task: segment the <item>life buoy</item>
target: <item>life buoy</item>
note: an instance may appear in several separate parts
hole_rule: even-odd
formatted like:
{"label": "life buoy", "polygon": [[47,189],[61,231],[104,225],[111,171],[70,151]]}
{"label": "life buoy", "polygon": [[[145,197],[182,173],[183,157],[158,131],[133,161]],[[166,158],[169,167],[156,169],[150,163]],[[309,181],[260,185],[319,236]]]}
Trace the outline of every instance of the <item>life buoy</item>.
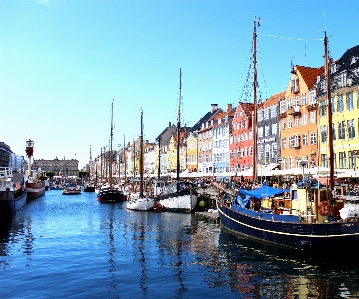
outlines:
{"label": "life buoy", "polygon": [[320,204],[319,208],[319,212],[322,216],[326,216],[329,212],[330,208],[329,203],[326,201],[322,201]]}

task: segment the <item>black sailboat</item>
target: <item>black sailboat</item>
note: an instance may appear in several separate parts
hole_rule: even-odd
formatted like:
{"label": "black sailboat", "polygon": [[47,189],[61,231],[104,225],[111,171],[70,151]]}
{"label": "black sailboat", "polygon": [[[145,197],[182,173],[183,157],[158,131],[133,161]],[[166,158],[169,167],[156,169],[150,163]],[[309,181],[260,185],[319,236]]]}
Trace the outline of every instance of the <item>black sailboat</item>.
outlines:
{"label": "black sailboat", "polygon": [[[254,190],[240,190],[234,197],[227,193],[216,201],[221,222],[224,227],[236,233],[261,241],[294,249],[324,252],[339,248],[348,248],[359,247],[359,223],[357,217],[342,219],[338,212],[347,209],[345,196],[337,194],[344,191],[338,188],[334,190],[334,177],[333,140],[329,138],[330,155],[331,183],[330,189],[309,183],[303,183],[301,187],[293,187],[289,190],[278,189],[264,186]],[[266,210],[262,209],[262,202],[266,200],[274,202],[273,196],[283,193],[283,191],[289,191],[290,198],[283,198],[283,202],[288,200],[289,208],[285,214],[270,209]],[[332,136],[331,128],[332,112],[331,106],[329,61],[328,54],[328,40],[325,33],[324,43],[325,49],[325,74],[327,86],[326,95],[328,104],[327,109],[329,128],[328,136]],[[260,21],[255,19],[253,38],[255,56],[256,50],[256,29]],[[257,102],[254,94],[254,116],[256,116]],[[253,156],[257,143],[253,138]],[[255,73],[253,86],[257,85]],[[255,71],[256,58],[254,55],[254,71]],[[252,129],[256,131],[256,122]],[[257,168],[254,163],[253,169]],[[254,178],[256,177],[254,170]]]}
{"label": "black sailboat", "polygon": [[111,123],[110,144],[110,151],[109,172],[109,183],[104,185],[101,189],[98,195],[98,201],[101,202],[121,202],[126,201],[127,198],[123,191],[113,186],[112,169],[112,151],[113,129],[113,102],[115,101],[112,101],[111,112]]}

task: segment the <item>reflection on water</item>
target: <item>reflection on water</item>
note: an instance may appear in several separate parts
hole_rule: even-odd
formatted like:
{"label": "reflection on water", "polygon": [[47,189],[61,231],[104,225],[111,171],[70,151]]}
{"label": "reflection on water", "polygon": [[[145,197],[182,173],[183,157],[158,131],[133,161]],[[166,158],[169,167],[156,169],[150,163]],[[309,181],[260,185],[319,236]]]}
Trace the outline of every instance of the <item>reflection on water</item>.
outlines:
{"label": "reflection on water", "polygon": [[62,196],[61,192],[50,191],[42,198],[32,201],[14,217],[1,221],[0,238],[0,280],[5,288],[0,288],[0,298],[67,298],[71,297],[86,298],[235,298],[358,298],[359,288],[359,254],[338,246],[338,254],[310,256],[305,253],[286,250],[236,236],[223,229],[217,224],[200,221],[192,214],[161,213],[128,211],[125,204],[99,204],[94,193],[85,193],[79,196]]}

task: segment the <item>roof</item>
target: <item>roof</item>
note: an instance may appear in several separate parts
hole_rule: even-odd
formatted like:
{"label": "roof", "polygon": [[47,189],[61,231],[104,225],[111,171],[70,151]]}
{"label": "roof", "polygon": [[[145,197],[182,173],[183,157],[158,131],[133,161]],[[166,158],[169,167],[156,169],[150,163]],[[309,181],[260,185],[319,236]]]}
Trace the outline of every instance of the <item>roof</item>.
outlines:
{"label": "roof", "polygon": [[283,91],[281,92],[280,92],[271,96],[263,102],[258,105],[258,108],[263,108],[271,106],[277,104],[279,100],[284,99],[285,93],[287,91]]}
{"label": "roof", "polygon": [[[338,70],[339,72],[343,70],[347,70],[355,68],[359,66],[359,45],[357,45],[347,50],[338,61],[337,64],[341,65],[340,66]],[[353,62],[353,58],[354,56],[354,60]]]}
{"label": "roof", "polygon": [[302,78],[306,84],[309,90],[316,82],[318,76],[323,75],[324,71],[324,66],[317,68],[313,68],[302,66],[298,66],[297,64],[296,69],[297,70],[298,70]]}
{"label": "roof", "polygon": [[243,112],[244,112],[247,117],[251,116],[251,112],[255,111],[254,110],[254,104],[252,103],[243,102],[239,102],[238,104],[238,108],[240,106]]}

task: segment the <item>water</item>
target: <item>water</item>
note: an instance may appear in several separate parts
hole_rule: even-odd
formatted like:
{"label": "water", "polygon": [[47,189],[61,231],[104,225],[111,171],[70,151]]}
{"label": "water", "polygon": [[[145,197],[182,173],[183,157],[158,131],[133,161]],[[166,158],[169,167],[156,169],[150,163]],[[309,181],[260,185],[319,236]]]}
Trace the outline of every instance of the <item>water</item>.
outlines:
{"label": "water", "polygon": [[59,191],[48,191],[45,196],[30,202],[12,219],[1,220],[0,241],[0,298],[209,298],[359,298],[359,262],[358,253],[339,246],[336,255],[311,257],[303,253],[290,252],[232,235],[216,224],[199,221],[196,215],[186,214],[127,211],[126,204],[98,204],[95,193],[84,193],[80,195],[65,196]]}

